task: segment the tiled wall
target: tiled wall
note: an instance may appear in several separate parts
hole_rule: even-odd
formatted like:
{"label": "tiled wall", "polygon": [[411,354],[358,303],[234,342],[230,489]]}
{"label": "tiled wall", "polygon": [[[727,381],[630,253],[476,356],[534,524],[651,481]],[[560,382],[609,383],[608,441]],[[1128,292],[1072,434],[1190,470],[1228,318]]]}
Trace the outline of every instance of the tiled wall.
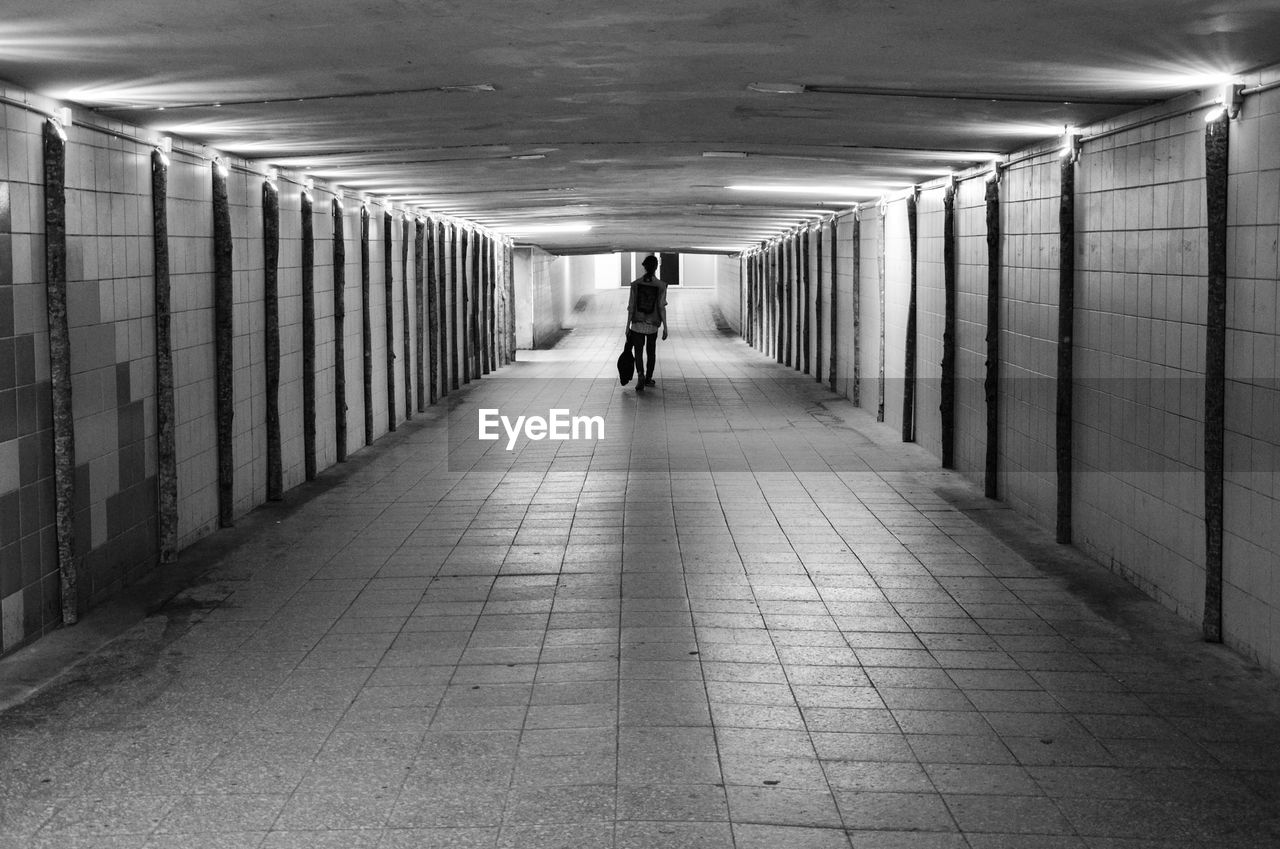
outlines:
{"label": "tiled wall", "polygon": [[363,304],[360,242],[361,234],[360,203],[347,200],[342,207],[343,232],[345,248],[344,279],[344,358],[346,429],[347,437],[345,449],[348,455],[357,452],[364,444],[364,371],[362,314]]}
{"label": "tiled wall", "polygon": [[168,188],[168,217],[171,289],[171,312],[176,436],[179,546],[185,546],[210,533],[217,525],[218,509],[215,392],[212,181],[207,164],[174,155],[169,171]]}
{"label": "tiled wall", "polygon": [[154,565],[157,534],[154,512],[156,478],[155,335],[152,272],[151,172],[149,156],[138,157],[134,143],[73,128],[67,148],[66,182],[69,321],[75,429],[76,491],[76,536],[83,559],[81,595],[92,604]]}
{"label": "tiled wall", "polygon": [[938,457],[942,452],[941,419],[939,413],[941,402],[941,369],[945,315],[944,217],[944,192],[941,187],[921,192],[917,206],[918,248],[917,273],[917,361],[915,411],[915,441]]}
{"label": "tiled wall", "polygon": [[[584,265],[581,274],[570,274],[568,270],[573,257],[558,257],[535,248],[521,249],[529,264],[528,283],[528,316],[520,319],[532,327],[531,347],[540,347],[558,338],[573,307],[581,297],[591,291],[594,278],[588,266]],[[619,327],[624,323],[624,317],[619,317]]]}
{"label": "tiled wall", "polygon": [[227,180],[233,243],[233,385],[236,414],[233,421],[234,513],[239,516],[266,499],[267,470],[266,461],[266,400],[263,222],[261,176],[233,168]]}
{"label": "tiled wall", "polygon": [[743,288],[745,275],[737,263],[727,262],[716,262],[714,266],[714,284],[717,290],[717,296],[724,319],[735,332],[742,332],[741,316]]}
{"label": "tiled wall", "polygon": [[987,417],[984,384],[987,358],[988,263],[987,258],[986,183],[981,178],[959,182],[955,198],[956,278],[956,354],[954,455],[956,468],[977,481],[983,480],[987,445]]}
{"label": "tiled wall", "polygon": [[[836,348],[836,391],[851,398],[854,393],[854,375],[853,364],[856,353],[857,335],[865,333],[866,319],[866,305],[860,305],[859,316],[859,327],[855,334],[853,299],[862,297],[864,289],[855,286],[855,275],[858,270],[854,266],[854,221],[847,217],[836,220],[836,242],[837,260],[834,282],[836,302],[835,319],[837,323]],[[830,386],[829,376],[824,378],[824,382]],[[824,363],[824,376],[827,367]]]}
{"label": "tiled wall", "polygon": [[[1160,119],[1154,109],[1086,130],[1076,176],[1071,531],[1072,543],[1198,625],[1204,610],[1206,567],[1204,457],[1207,253],[1204,112],[1188,105],[1188,113]],[[1273,669],[1280,669],[1280,264],[1280,89],[1251,94],[1230,127],[1223,591],[1224,641]],[[1057,150],[1048,145],[1018,153],[1000,179],[998,496],[1052,532],[1058,513],[1056,436],[1061,167]],[[849,396],[855,360],[862,374],[860,405],[874,415],[877,405],[881,256],[885,266],[885,423],[901,429],[904,344],[910,272],[905,197],[862,207],[860,267],[838,269],[836,285],[856,286],[861,312],[860,342],[841,336],[837,390]],[[959,180],[956,202],[956,469],[977,483],[984,482],[987,444],[986,366],[988,264],[984,174],[974,172]],[[938,394],[942,334],[941,187],[932,183],[919,194],[916,440],[940,456]],[[841,289],[837,321],[851,328],[854,294]],[[1280,79],[1276,69],[1249,78],[1252,87]],[[848,215],[838,225],[843,233],[852,227]]]}
{"label": "tiled wall", "polygon": [[[81,612],[155,566],[158,558],[156,350],[151,148],[139,131],[118,124],[96,130],[76,120],[66,147],[67,279],[75,450],[74,530]],[[54,516],[49,336],[45,303],[43,114],[5,105],[0,108],[0,424],[0,653],[9,653],[62,623]],[[216,530],[219,518],[214,337],[214,259],[211,164],[193,154],[174,152],[167,178],[179,549]],[[234,514],[241,516],[263,502],[268,492],[262,174],[235,162],[227,181],[233,244]],[[279,400],[283,485],[287,489],[304,481],[301,194],[297,183],[280,182],[279,322],[281,355]],[[317,188],[313,205],[316,366],[316,463],[320,470],[335,463],[332,220],[329,190]],[[344,211],[346,256],[346,364],[348,452],[364,447],[359,203],[348,200]],[[372,407],[375,439],[389,430],[383,207],[374,204],[370,230],[370,318],[373,353]],[[406,414],[405,372],[416,364],[416,352],[404,350],[405,320],[416,335],[411,241],[408,304],[405,297],[404,212],[395,210],[392,231],[392,327],[397,423]]]}
{"label": "tiled wall", "polygon": [[1048,527],[1054,527],[1056,512],[1055,444],[1058,280],[1060,161],[1054,151],[1048,155],[1014,166],[1004,173],[1001,186],[1002,250],[1001,362],[1000,367],[1001,400],[1000,421],[999,490],[1004,500]]}
{"label": "tiled wall", "polygon": [[[0,106],[6,143],[5,155],[0,158],[0,635],[6,648],[58,625],[60,620],[58,567],[54,532],[51,398],[43,268],[43,242],[39,235],[43,220],[41,122],[22,110]],[[114,363],[114,335],[110,354]]]}
{"label": "tiled wall", "polygon": [[1107,137],[1085,146],[1077,167],[1077,254],[1074,439],[1076,467],[1073,507],[1073,542],[1102,562],[1115,563],[1135,583],[1190,619],[1202,616],[1204,592],[1203,442],[1205,335],[1205,282],[1204,116],[1191,114]]}
{"label": "tiled wall", "polygon": [[[876,415],[879,403],[879,376],[881,365],[880,341],[882,332],[879,285],[882,250],[882,215],[878,207],[868,207],[860,210],[860,260],[858,269],[850,269],[850,275],[856,278],[860,312],[860,329],[856,355],[860,358],[859,371],[861,384],[860,398],[863,408]],[[852,363],[843,366],[852,375]]]}
{"label": "tiled wall", "polygon": [[279,411],[281,431],[282,475],[283,486],[286,490],[303,482],[305,478],[303,431],[303,364],[301,252],[301,192],[284,190],[278,194],[279,215],[278,312],[280,347],[280,378]]}
{"label": "tiled wall", "polygon": [[905,377],[905,344],[910,297],[911,270],[910,257],[910,240],[906,200],[899,200],[889,203],[885,211],[884,249],[885,253],[885,317],[884,321],[885,351],[884,371],[885,375],[885,422],[897,431],[902,430]]}
{"label": "tiled wall", "polygon": [[1228,240],[1228,311],[1224,515],[1224,621],[1235,639],[1259,653],[1272,668],[1280,667],[1280,490],[1280,296],[1280,89],[1247,98],[1239,120],[1232,124],[1229,191],[1232,202]]}
{"label": "tiled wall", "polygon": [[384,262],[385,242],[381,207],[371,206],[369,225],[369,313],[372,348],[372,408],[375,435],[387,431],[389,424],[387,389],[387,359],[386,300]]}

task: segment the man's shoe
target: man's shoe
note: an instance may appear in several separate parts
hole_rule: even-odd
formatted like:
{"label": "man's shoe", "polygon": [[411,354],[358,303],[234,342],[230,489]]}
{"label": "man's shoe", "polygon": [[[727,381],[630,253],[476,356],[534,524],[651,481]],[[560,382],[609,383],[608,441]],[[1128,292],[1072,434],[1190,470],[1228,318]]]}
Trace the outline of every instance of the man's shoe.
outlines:
{"label": "man's shoe", "polygon": [[644,381],[644,386],[655,386],[656,384],[653,379],[649,378]]}

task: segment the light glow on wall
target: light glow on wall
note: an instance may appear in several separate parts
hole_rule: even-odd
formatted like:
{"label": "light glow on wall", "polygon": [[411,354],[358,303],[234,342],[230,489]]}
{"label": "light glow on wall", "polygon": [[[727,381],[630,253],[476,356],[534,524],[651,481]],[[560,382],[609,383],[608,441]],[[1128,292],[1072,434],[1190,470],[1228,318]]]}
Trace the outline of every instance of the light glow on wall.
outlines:
{"label": "light glow on wall", "polygon": [[882,193],[883,189],[872,189],[860,187],[840,186],[796,186],[774,185],[749,185],[726,185],[727,190],[751,192],[792,194],[812,196],[827,196],[850,197],[856,196],[875,197]]}

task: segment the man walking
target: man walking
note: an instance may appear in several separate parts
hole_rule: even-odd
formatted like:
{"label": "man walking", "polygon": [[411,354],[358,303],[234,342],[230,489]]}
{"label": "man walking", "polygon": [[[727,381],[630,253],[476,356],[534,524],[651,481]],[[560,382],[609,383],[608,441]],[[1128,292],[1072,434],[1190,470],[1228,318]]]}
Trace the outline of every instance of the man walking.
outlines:
{"label": "man walking", "polygon": [[649,255],[641,262],[646,274],[630,284],[627,339],[633,350],[637,380],[636,391],[642,393],[646,387],[655,385],[653,378],[656,356],[656,343],[659,330],[664,341],[668,337],[666,312],[667,300],[666,294],[667,284],[654,275],[660,263],[655,255]]}

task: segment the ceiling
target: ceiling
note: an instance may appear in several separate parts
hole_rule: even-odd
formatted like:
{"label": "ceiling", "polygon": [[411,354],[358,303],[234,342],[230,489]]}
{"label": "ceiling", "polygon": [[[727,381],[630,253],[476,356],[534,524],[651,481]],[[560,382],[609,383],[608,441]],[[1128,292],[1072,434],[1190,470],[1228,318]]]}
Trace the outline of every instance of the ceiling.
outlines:
{"label": "ceiling", "polygon": [[[397,207],[463,217],[559,254],[627,250],[737,251],[805,221],[980,163],[1086,124],[1280,61],[1280,11],[1275,0],[787,0],[633,0],[622,4],[592,0],[239,0],[6,0],[0,27],[0,80],[137,125],[387,200]],[[795,194],[726,189],[734,185],[789,186]],[[590,230],[530,232],[519,227],[590,224]]]}

